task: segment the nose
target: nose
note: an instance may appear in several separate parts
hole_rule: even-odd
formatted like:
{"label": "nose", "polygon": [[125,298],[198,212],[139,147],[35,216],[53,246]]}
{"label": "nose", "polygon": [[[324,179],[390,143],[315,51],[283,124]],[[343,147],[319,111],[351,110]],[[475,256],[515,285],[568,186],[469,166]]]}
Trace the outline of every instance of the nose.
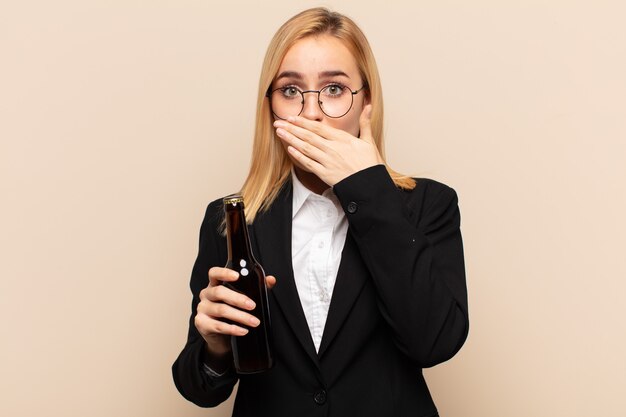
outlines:
{"label": "nose", "polygon": [[304,100],[301,116],[306,118],[310,120],[319,121],[323,120],[323,113],[318,102],[319,98],[318,92],[307,92],[303,94]]}

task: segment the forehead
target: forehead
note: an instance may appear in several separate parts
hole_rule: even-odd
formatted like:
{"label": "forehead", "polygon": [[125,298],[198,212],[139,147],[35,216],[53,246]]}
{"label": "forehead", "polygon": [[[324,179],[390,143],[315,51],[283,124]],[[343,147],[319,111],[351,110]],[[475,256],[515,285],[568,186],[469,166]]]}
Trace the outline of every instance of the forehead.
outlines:
{"label": "forehead", "polygon": [[316,77],[318,73],[326,71],[343,71],[351,78],[358,75],[358,69],[356,61],[349,49],[338,39],[329,35],[307,37],[296,42],[287,52],[280,66],[278,73],[286,71],[295,71],[309,77]]}

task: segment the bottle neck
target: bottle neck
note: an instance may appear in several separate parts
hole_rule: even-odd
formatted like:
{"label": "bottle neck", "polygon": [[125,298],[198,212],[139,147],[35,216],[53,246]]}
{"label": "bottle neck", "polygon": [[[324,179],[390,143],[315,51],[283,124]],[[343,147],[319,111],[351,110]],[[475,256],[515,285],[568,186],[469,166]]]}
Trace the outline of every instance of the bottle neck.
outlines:
{"label": "bottle neck", "polygon": [[228,260],[243,259],[251,259],[251,246],[248,234],[248,230],[243,209],[240,205],[233,207],[228,207],[226,211],[227,240]]}

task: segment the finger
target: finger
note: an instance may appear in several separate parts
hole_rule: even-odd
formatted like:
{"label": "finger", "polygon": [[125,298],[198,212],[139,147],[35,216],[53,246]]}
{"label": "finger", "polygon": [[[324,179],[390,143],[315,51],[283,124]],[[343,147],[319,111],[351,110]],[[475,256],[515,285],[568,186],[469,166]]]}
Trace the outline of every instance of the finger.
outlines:
{"label": "finger", "polygon": [[303,154],[295,148],[289,144],[287,150],[292,158],[302,167],[306,170],[316,175],[321,178],[323,177],[322,172],[323,174],[324,166],[318,162],[310,158]]}
{"label": "finger", "polygon": [[364,140],[368,142],[373,144],[374,142],[371,129],[371,118],[372,106],[373,105],[369,104],[364,107],[359,119],[360,129],[360,133],[359,137]]}
{"label": "finger", "polygon": [[216,320],[204,314],[197,314],[194,319],[194,324],[199,333],[205,336],[220,334],[238,336],[242,336],[248,333],[248,329],[232,324],[226,323],[222,321]]}
{"label": "finger", "polygon": [[228,268],[218,267],[211,267],[208,272],[209,280],[209,285],[212,286],[220,285],[222,281],[223,282],[232,282],[237,280],[239,276],[237,272]]}
{"label": "finger", "polygon": [[267,289],[272,289],[276,284],[277,281],[275,277],[270,275],[268,276],[266,276],[266,286],[269,288]]}
{"label": "finger", "polygon": [[[334,128],[325,124],[299,116],[294,116],[287,119],[289,123],[287,127],[291,131],[298,136],[300,136],[299,132],[310,132],[323,139],[330,140],[335,140],[353,137],[342,130]],[[306,133],[301,134],[306,135]]]}
{"label": "finger", "polygon": [[313,141],[303,140],[290,132],[282,128],[278,128],[276,132],[279,138],[288,145],[294,147],[301,153],[307,156],[307,157],[320,163],[323,163],[325,156],[325,152],[321,149],[316,146]]}
{"label": "finger", "polygon": [[[226,286],[218,286],[212,287],[206,289],[201,292],[201,298],[203,300],[202,295],[204,295],[206,300],[213,302],[224,303],[245,310],[253,310],[256,306],[255,302],[245,295],[231,289]],[[206,290],[206,293],[202,293]]]}
{"label": "finger", "polygon": [[260,323],[260,319],[249,313],[224,303],[210,303],[208,302],[197,311],[219,321],[230,321],[235,324],[250,327],[257,327]]}
{"label": "finger", "polygon": [[[305,127],[301,127],[295,124],[287,122],[283,120],[279,120],[274,122],[274,127],[276,127],[279,134],[278,129],[282,129],[290,133],[305,142],[310,143],[319,149],[325,151],[328,143],[328,138],[322,135],[319,135],[311,130],[310,130]],[[331,134],[331,132],[327,130],[326,134]],[[308,121],[306,118],[302,120]]]}

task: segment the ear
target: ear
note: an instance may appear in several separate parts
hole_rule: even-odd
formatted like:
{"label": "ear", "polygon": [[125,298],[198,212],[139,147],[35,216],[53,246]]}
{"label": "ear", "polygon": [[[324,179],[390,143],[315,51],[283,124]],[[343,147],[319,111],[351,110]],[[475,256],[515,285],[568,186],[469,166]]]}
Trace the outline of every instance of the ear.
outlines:
{"label": "ear", "polygon": [[371,100],[369,88],[365,88],[367,89],[364,89],[364,98],[363,107],[364,107],[371,103]]}

